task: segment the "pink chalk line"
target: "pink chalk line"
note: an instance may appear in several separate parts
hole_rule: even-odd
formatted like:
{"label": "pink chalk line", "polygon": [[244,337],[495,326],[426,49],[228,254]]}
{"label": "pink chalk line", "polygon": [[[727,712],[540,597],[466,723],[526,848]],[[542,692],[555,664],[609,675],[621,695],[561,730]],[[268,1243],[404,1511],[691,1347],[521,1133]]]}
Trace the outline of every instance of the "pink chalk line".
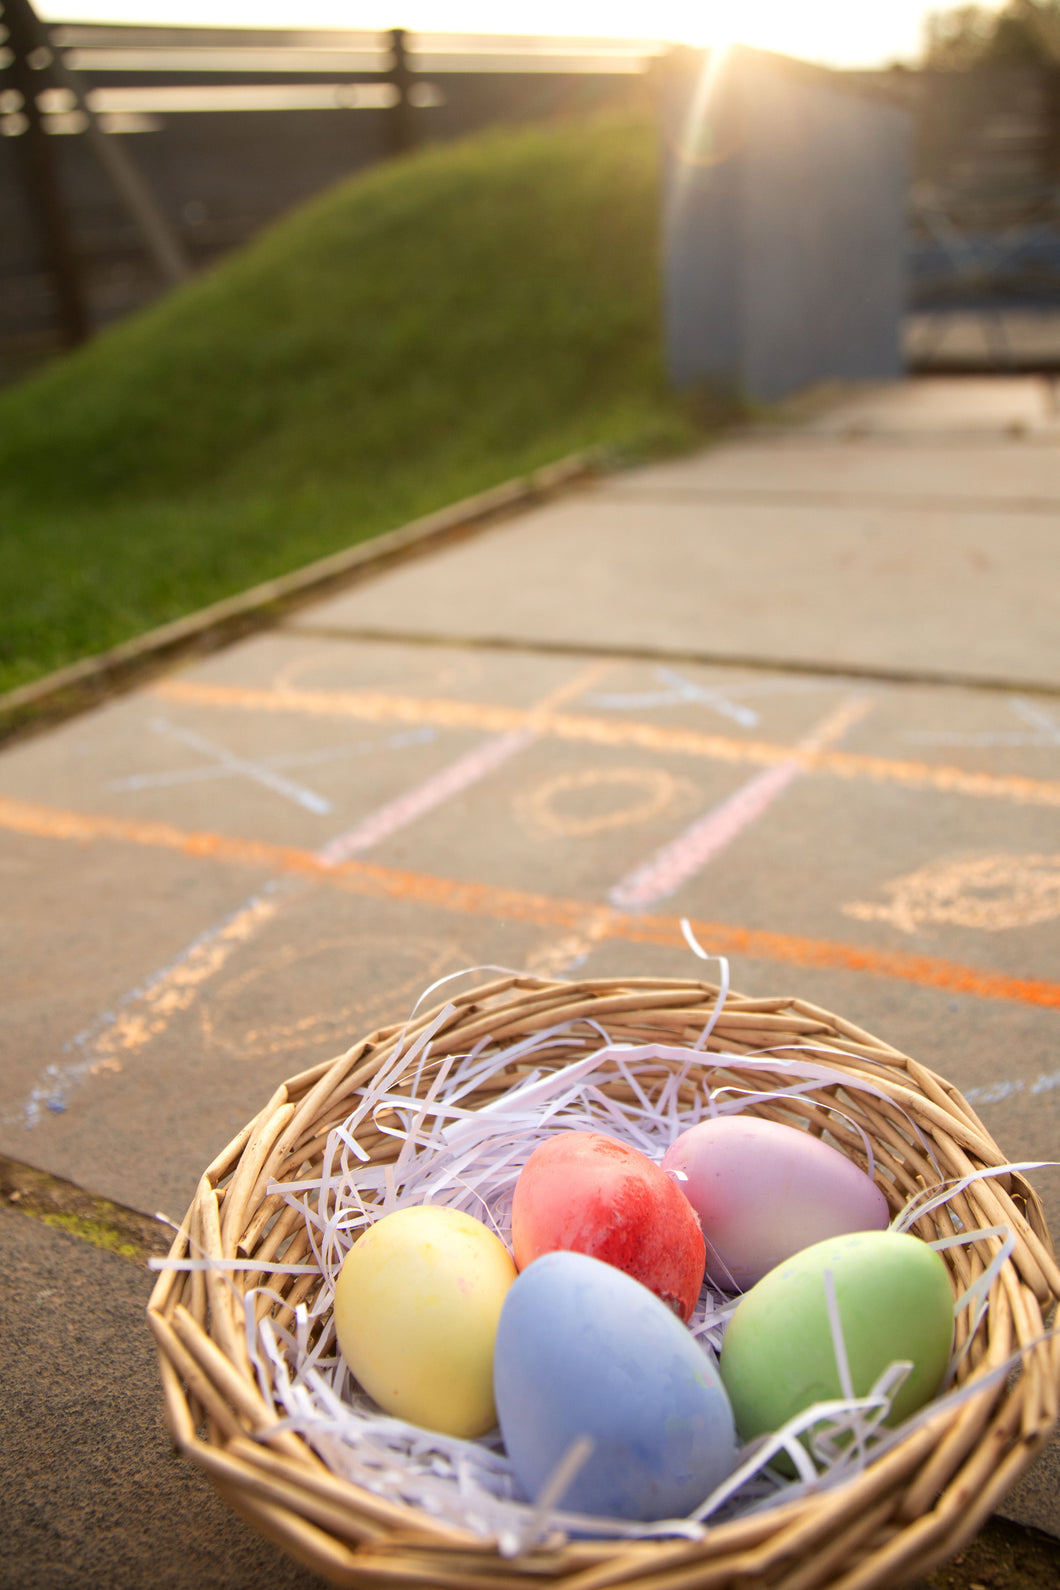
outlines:
{"label": "pink chalk line", "polygon": [[[620,910],[637,910],[646,908],[673,894],[768,808],[806,768],[800,760],[792,759],[763,770],[614,885],[607,895],[611,905]],[[837,742],[852,724],[862,719],[875,703],[865,696],[846,697],[796,747],[802,752],[822,749]]]}

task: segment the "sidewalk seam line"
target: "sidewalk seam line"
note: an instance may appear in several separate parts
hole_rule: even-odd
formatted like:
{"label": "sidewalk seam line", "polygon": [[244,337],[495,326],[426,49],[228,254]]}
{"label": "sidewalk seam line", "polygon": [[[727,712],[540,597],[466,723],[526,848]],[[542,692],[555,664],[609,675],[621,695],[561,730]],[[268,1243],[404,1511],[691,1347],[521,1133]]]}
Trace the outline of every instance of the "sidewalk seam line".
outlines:
{"label": "sidewalk seam line", "polygon": [[278,621],[276,631],[292,636],[353,644],[372,643],[579,657],[599,657],[613,660],[746,669],[750,671],[909,686],[1038,695],[1050,698],[1060,697],[1060,683],[988,674],[977,676],[944,669],[901,669],[868,664],[830,662],[791,658],[771,658],[753,654],[618,643],[614,644],[450,633],[322,624],[294,621]]}

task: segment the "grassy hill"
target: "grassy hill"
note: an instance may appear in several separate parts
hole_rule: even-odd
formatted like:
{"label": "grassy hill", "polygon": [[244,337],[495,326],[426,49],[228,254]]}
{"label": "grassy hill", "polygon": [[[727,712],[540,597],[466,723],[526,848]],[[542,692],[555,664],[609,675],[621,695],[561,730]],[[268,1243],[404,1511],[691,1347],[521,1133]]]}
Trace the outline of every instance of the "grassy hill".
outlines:
{"label": "grassy hill", "polygon": [[637,451],[692,441],[694,422],[665,388],[661,360],[658,288],[658,152],[648,120],[614,117],[527,130],[498,132],[375,167],[287,218],[244,251],[0,398],[0,691],[575,450],[596,444]]}

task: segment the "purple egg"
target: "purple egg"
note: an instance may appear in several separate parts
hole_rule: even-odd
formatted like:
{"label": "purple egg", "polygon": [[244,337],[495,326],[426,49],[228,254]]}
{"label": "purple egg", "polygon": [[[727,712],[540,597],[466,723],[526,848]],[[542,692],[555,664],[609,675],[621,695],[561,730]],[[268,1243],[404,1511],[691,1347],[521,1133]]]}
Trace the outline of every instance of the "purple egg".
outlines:
{"label": "purple egg", "polygon": [[725,1291],[744,1290],[793,1254],[822,1240],[856,1231],[886,1229],[891,1217],[886,1197],[867,1174],[835,1148],[805,1130],[747,1114],[706,1119],[677,1137],[662,1159],[662,1169],[674,1177],[699,1217],[707,1247],[707,1279]]}
{"label": "purple egg", "polygon": [[735,1432],[731,1408],[714,1356],[648,1288],[613,1266],[580,1252],[561,1250],[542,1255],[520,1273],[504,1298],[494,1349],[494,1392],[499,1423],[512,1470],[527,1500],[538,1501],[558,1467],[581,1437],[592,1443],[588,1457],[553,1505],[560,1511],[647,1521],[685,1516],[731,1473],[735,1463]]}

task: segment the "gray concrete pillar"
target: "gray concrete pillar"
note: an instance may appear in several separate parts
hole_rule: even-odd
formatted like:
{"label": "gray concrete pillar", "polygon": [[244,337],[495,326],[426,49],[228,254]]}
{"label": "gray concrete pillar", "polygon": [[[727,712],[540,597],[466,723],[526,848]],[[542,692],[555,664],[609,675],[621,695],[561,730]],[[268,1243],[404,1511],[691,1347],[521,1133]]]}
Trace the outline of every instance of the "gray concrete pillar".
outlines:
{"label": "gray concrete pillar", "polygon": [[826,69],[739,46],[721,52],[675,52],[661,75],[660,103],[664,142],[663,286],[666,355],[670,380],[680,390],[702,385],[724,389],[754,401],[772,401],[823,379],[886,380],[902,374],[902,324],[907,302],[907,211],[912,131],[907,109]]}

